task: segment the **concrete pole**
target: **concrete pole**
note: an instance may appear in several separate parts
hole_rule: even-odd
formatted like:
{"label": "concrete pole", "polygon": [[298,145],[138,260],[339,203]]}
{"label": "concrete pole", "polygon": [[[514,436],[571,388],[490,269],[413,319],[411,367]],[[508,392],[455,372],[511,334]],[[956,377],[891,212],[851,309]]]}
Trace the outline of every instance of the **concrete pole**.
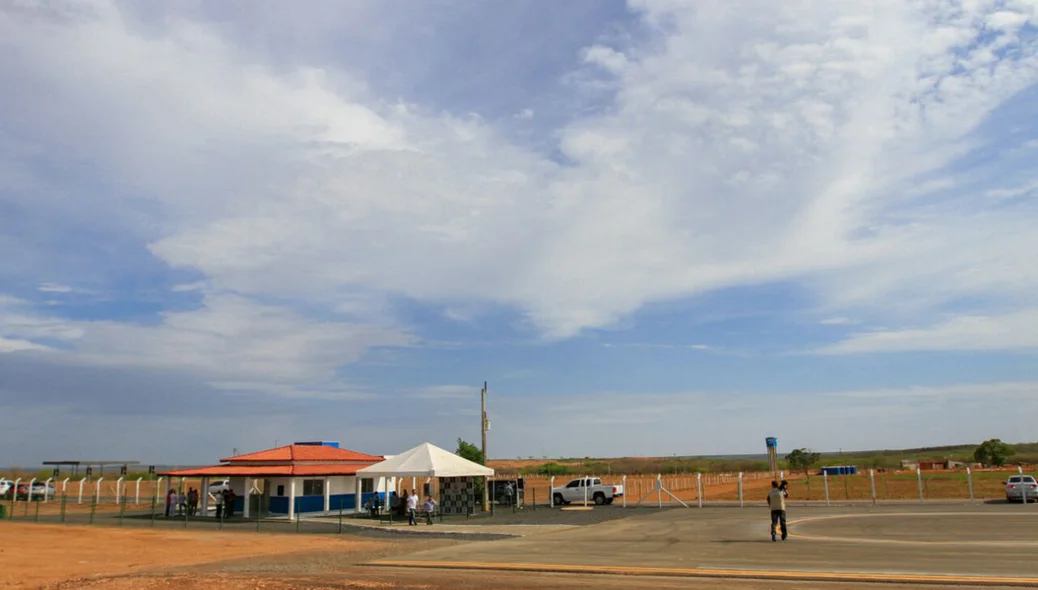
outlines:
{"label": "concrete pole", "polygon": [[85,480],[86,482],[86,477],[82,478],[79,483],[78,504],[82,504],[84,488]]}
{"label": "concrete pole", "polygon": [[740,507],[744,507],[743,481],[743,474],[741,471],[738,475],[738,493],[739,503]]}
{"label": "concrete pole", "polygon": [[323,487],[324,493],[324,511],[329,513],[330,509],[330,496],[331,492],[330,487],[330,479],[326,476],[324,479],[324,483]]}
{"label": "concrete pole", "polygon": [[44,503],[48,502],[49,492],[51,486],[50,485],[53,478],[48,478],[45,483],[44,492]]}
{"label": "concrete pole", "polygon": [[296,478],[290,478],[289,493],[289,498],[288,511],[289,520],[294,520],[295,514],[296,483]]}
{"label": "concrete pole", "polygon": [[584,494],[584,500],[583,504],[586,509],[588,502],[588,487],[589,481],[586,474],[583,479],[582,486]]}
{"label": "concrete pole", "polygon": [[97,479],[96,486],[95,503],[99,504],[101,497],[101,485],[104,479],[105,478],[101,477]]}
{"label": "concrete pole", "polygon": [[361,511],[362,497],[362,478],[355,476],[355,500],[354,513],[358,515]]}
{"label": "concrete pole", "polygon": [[209,496],[209,484],[210,478],[206,476],[202,478],[201,484],[200,497],[200,504],[199,509],[202,516],[208,516]]}
{"label": "concrete pole", "polygon": [[967,466],[966,470],[969,495],[970,503],[973,504],[975,503],[974,492],[972,477],[971,469]]}
{"label": "concrete pole", "polygon": [[553,491],[555,487],[555,476],[551,476],[549,480],[549,495],[550,507],[554,509],[554,495]]}
{"label": "concrete pole", "polygon": [[872,502],[874,506],[877,505],[877,497],[875,483],[874,473],[874,469],[870,469],[869,472],[870,479],[871,491]]}
{"label": "concrete pole", "polygon": [[121,476],[116,480],[115,495],[115,502],[117,505],[120,504],[121,500],[120,496],[120,492],[124,478]]}
{"label": "concrete pole", "polygon": [[63,496],[66,495],[67,491],[67,485],[68,481],[72,478],[67,477],[62,483],[62,492]]}
{"label": "concrete pole", "polygon": [[657,477],[656,487],[658,503],[658,508],[662,509],[662,478],[661,474],[658,474]]}
{"label": "concrete pole", "polygon": [[[33,487],[37,479],[33,477],[30,481],[27,491],[27,501],[31,502],[33,497]],[[18,493],[16,489],[14,493]]]}
{"label": "concrete pole", "polygon": [[823,482],[824,486],[825,502],[827,507],[831,505],[830,502],[829,490],[828,481],[828,472],[823,470]]}
{"label": "concrete pole", "polygon": [[244,484],[243,507],[242,514],[243,518],[248,519],[250,516],[250,495],[251,489],[250,482],[250,478],[246,476],[244,479]]}
{"label": "concrete pole", "polygon": [[625,474],[622,478],[622,484],[624,492],[622,499],[622,504],[625,509],[627,505],[627,486],[626,488],[627,477]]}
{"label": "concrete pole", "polygon": [[921,469],[917,466],[917,484],[919,496],[919,503],[924,504],[923,487],[921,476]]}
{"label": "concrete pole", "polygon": [[136,482],[135,497],[135,504],[140,505],[140,489],[141,485],[142,477],[138,477]]}
{"label": "concrete pole", "polygon": [[[159,490],[160,492],[162,482],[165,478],[161,476],[155,481],[154,486],[154,491],[155,501],[158,505],[160,495]],[[206,487],[206,492],[208,489]]]}
{"label": "concrete pole", "polygon": [[698,507],[701,508],[703,507],[703,495],[702,474],[697,472],[697,499]]}

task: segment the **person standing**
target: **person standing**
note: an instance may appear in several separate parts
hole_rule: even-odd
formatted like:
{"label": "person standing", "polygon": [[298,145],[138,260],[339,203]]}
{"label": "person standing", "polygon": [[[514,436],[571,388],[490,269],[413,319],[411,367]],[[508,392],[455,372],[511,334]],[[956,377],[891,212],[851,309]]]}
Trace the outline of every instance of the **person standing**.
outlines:
{"label": "person standing", "polygon": [[433,516],[437,503],[431,496],[427,496],[426,500],[424,504],[424,510],[426,515],[426,519],[427,525],[433,525]]}
{"label": "person standing", "polygon": [[407,504],[409,521],[409,525],[417,526],[416,515],[418,504],[418,496],[413,489],[407,499]]}
{"label": "person standing", "polygon": [[195,516],[197,509],[199,501],[199,497],[198,492],[195,488],[190,488],[188,494],[188,512],[189,516]]}
{"label": "person standing", "polygon": [[771,515],[771,537],[773,542],[777,541],[776,534],[776,527],[780,528],[781,537],[784,542],[787,538],[788,534],[786,514],[786,500],[787,494],[785,490],[779,487],[778,481],[772,481],[772,489],[768,492],[767,500]]}
{"label": "person standing", "polygon": [[168,490],[166,497],[166,505],[165,518],[171,518],[175,510],[175,492],[172,488]]}
{"label": "person standing", "polygon": [[224,501],[225,497],[223,492],[219,492],[215,494],[216,514],[216,519],[222,519],[223,515]]}
{"label": "person standing", "polygon": [[177,495],[177,515],[186,514],[186,496],[182,488]]}

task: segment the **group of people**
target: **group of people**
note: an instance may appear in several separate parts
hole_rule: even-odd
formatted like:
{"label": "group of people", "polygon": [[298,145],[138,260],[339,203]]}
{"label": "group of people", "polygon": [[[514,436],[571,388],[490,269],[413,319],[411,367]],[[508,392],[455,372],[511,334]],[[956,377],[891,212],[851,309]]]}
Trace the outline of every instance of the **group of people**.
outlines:
{"label": "group of people", "polygon": [[[189,488],[187,492],[171,489],[167,492],[166,499],[165,514],[167,518],[179,516],[194,516],[198,513],[200,494],[196,488]],[[215,494],[216,518],[230,518],[233,514],[236,494],[229,488]]]}
{"label": "group of people", "polygon": [[182,515],[194,516],[197,512],[199,504],[199,493],[197,489],[190,487],[186,493],[181,489],[178,494],[177,490],[171,489],[167,492],[165,513],[165,517],[184,516]]}
{"label": "group of people", "polygon": [[773,542],[777,541],[777,537],[780,532],[781,538],[784,542],[788,536],[788,530],[786,516],[786,500],[788,497],[788,483],[785,479],[780,482],[776,481],[772,481],[770,490],[767,496],[767,501],[771,515],[771,538]]}
{"label": "group of people", "polygon": [[[417,518],[420,495],[413,488],[409,493],[405,488],[401,494],[390,493],[393,511],[400,517],[407,516],[409,525],[417,525]],[[427,496],[422,506],[426,519],[426,524],[432,525],[437,502],[431,496]],[[377,492],[372,496],[369,507],[372,517],[377,517],[382,506],[382,500]]]}
{"label": "group of people", "polygon": [[[413,488],[409,495],[405,488],[399,500],[399,509],[406,510],[409,521],[408,525],[417,526],[417,512],[420,497]],[[431,496],[427,496],[423,506],[427,525],[433,525],[433,516],[437,503]]]}

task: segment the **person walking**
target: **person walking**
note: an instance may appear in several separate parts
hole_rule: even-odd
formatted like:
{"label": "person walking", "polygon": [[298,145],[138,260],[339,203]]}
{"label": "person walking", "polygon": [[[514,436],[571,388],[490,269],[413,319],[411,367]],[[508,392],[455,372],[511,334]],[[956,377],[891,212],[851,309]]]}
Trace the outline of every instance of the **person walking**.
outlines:
{"label": "person walking", "polygon": [[433,516],[437,503],[431,496],[427,496],[426,500],[424,504],[424,509],[426,516],[426,521],[427,525],[433,525]]}
{"label": "person walking", "polygon": [[168,518],[172,517],[175,510],[175,492],[173,489],[169,489],[166,496],[166,504],[165,517]]}
{"label": "person walking", "polygon": [[407,499],[407,504],[409,521],[409,525],[413,526],[417,526],[416,515],[418,504],[418,496],[413,489]]}
{"label": "person walking", "polygon": [[787,492],[779,486],[778,481],[772,481],[772,489],[768,492],[767,500],[771,515],[771,538],[774,543],[777,539],[777,533],[776,529],[780,527],[781,537],[784,542],[787,538],[788,534],[786,514],[786,502]]}

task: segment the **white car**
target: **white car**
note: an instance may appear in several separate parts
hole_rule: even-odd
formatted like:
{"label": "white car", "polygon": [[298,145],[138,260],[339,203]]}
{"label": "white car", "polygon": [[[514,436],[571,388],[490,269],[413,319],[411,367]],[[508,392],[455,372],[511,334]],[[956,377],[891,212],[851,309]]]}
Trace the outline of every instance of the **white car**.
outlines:
{"label": "white car", "polygon": [[13,483],[11,480],[0,478],[0,498],[4,498],[10,493],[12,492],[13,487]]}
{"label": "white car", "polygon": [[227,479],[215,481],[210,483],[208,490],[209,493],[214,495],[222,493],[226,490],[231,490],[230,481]]}
{"label": "white car", "polygon": [[1016,475],[1010,477],[1006,482],[1006,500],[1009,502],[1019,501],[1038,502],[1038,483],[1033,476],[1027,475]]}
{"label": "white car", "polygon": [[575,502],[592,502],[597,505],[612,504],[615,498],[624,496],[624,486],[617,484],[602,484],[601,478],[582,478],[570,481],[566,486],[552,489],[553,503],[558,506]]}
{"label": "white car", "polygon": [[54,499],[56,496],[56,490],[52,483],[41,482],[37,481],[31,485],[31,496],[35,499]]}

